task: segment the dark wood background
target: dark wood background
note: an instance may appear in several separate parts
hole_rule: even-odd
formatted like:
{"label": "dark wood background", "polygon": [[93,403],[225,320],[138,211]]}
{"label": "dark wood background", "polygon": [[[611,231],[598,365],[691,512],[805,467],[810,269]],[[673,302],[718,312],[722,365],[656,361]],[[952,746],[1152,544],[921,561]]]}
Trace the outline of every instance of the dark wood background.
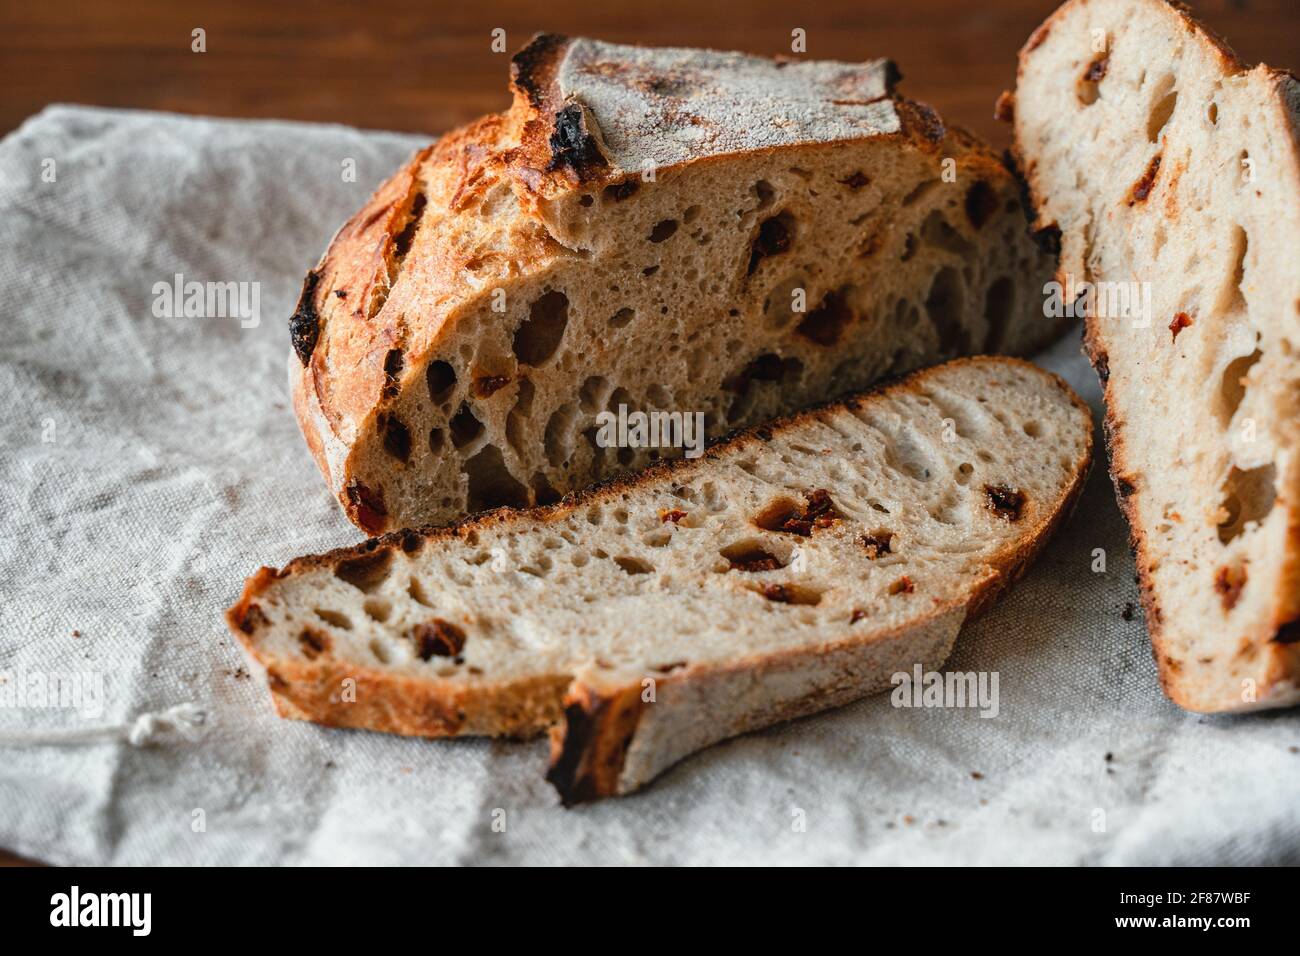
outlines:
{"label": "dark wood background", "polygon": [[[49,103],[68,102],[237,117],[274,117],[435,134],[507,105],[508,54],[491,50],[492,30],[502,28],[510,52],[539,30],[645,44],[707,46],[769,55],[789,53],[792,29],[806,30],[808,57],[853,60],[890,56],[903,68],[905,95],[933,104],[949,122],[965,125],[1002,147],[1008,133],[991,115],[996,94],[1014,83],[1015,54],[1030,33],[1057,5],[1056,0],[682,0],[578,2],[574,0],[457,0],[453,2],[370,0],[319,0],[299,5],[261,0],[191,3],[160,0],[3,0],[0,4],[0,134],[6,134]],[[1201,0],[1193,9],[1247,60],[1300,71],[1300,0]],[[191,52],[191,32],[206,30],[206,53]],[[0,850],[0,865],[22,863]]]}

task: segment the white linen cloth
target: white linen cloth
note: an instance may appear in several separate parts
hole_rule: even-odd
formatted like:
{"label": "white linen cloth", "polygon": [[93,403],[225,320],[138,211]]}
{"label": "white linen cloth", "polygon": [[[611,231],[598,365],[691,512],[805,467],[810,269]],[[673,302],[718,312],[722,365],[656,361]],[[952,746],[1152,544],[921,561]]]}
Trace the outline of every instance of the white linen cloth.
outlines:
{"label": "white linen cloth", "polygon": [[[257,565],[357,541],[309,457],[286,400],[287,323],[303,278],[339,225],[426,138],[277,122],[243,122],[53,106],[0,142],[0,391],[7,407],[1,420],[0,677],[97,673],[103,686],[101,723],[128,725],[141,714],[192,702],[208,712],[208,733],[199,743],[0,746],[0,847],[63,864],[418,863],[974,863],[1127,864],[1300,862],[1300,711],[1214,719],[1182,712],[1160,693],[1137,599],[1122,520],[1100,460],[1075,516],[1025,579],[961,637],[949,668],[999,673],[999,713],[892,708],[888,694],[719,745],[680,764],[639,795],[564,811],[543,779],[546,743],[415,740],[280,720],[220,616]],[[184,281],[260,282],[260,322],[156,316],[154,284]],[[29,706],[0,706],[0,731],[92,724],[85,710]],[[1063,374],[1097,409],[1098,388],[1072,333],[1039,361]],[[1094,548],[1105,550],[1106,572],[1093,572]]]}

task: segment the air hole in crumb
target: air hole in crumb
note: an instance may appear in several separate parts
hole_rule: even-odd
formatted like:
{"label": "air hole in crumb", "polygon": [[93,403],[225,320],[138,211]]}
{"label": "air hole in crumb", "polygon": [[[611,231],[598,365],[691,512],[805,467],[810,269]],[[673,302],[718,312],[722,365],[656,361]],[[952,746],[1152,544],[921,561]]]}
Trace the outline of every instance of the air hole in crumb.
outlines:
{"label": "air hole in crumb", "polygon": [[372,593],[382,585],[390,573],[393,555],[391,551],[385,548],[353,558],[341,561],[334,569],[335,576],[365,593]]}
{"label": "air hole in crumb", "polygon": [[1017,521],[1022,517],[1026,499],[1025,494],[1021,491],[1005,485],[984,485],[985,506],[998,517],[1011,522]]}
{"label": "air hole in crumb", "polygon": [[1099,87],[1108,70],[1109,64],[1109,54],[1102,53],[1092,60],[1076,84],[1076,95],[1080,103],[1085,106],[1089,106],[1095,103],[1099,97]]}
{"label": "air hole in crumb", "polygon": [[915,589],[914,583],[908,576],[904,575],[890,584],[887,590],[889,595],[909,594],[914,593]]}
{"label": "air hole in crumb", "polygon": [[731,544],[719,550],[721,556],[728,561],[730,570],[746,572],[758,572],[779,569],[787,565],[773,554],[758,539],[748,539]]}
{"label": "air hole in crumb", "polygon": [[1025,434],[1032,438],[1037,438],[1041,436],[1042,430],[1040,423],[1032,420],[1024,423],[1022,427]]}
{"label": "air hole in crumb", "polygon": [[984,312],[988,330],[985,352],[996,353],[1001,350],[1006,331],[1009,326],[1015,303],[1015,285],[1009,277],[1003,276],[991,283],[986,291]]}
{"label": "air hole in crumb", "polygon": [[384,365],[385,381],[382,391],[383,396],[390,399],[398,393],[400,375],[404,366],[404,351],[399,348],[389,349],[385,357]]}
{"label": "air hole in crumb", "polygon": [[441,452],[445,444],[445,435],[443,429],[434,427],[430,430],[428,443],[431,452],[437,454]]}
{"label": "air hole in crumb", "polygon": [[350,619],[345,615],[339,612],[328,609],[315,608],[314,612],[319,619],[326,623],[344,630],[351,630],[353,625]]}
{"label": "air hole in crumb", "polygon": [[376,621],[382,623],[388,620],[392,610],[392,604],[388,600],[381,598],[369,598],[363,604],[363,609],[367,616]]}
{"label": "air hole in crumb", "polygon": [[958,468],[955,477],[955,479],[959,485],[965,485],[967,484],[974,469],[972,465],[968,462],[963,462]]}
{"label": "air hole in crumb", "polygon": [[418,578],[412,577],[409,582],[407,591],[409,596],[417,603],[426,607],[432,608],[433,605],[428,596],[421,581]]}
{"label": "air hole in crumb", "polygon": [[989,183],[983,180],[978,180],[967,192],[965,199],[965,210],[969,221],[976,230],[981,229],[998,209],[999,201],[997,196]]}
{"label": "air hole in crumb", "polygon": [[757,209],[763,209],[769,207],[773,202],[775,195],[775,189],[770,183],[764,180],[758,180],[751,189],[757,198]]}
{"label": "air hole in crumb", "polygon": [[406,426],[394,415],[387,413],[381,413],[378,417],[377,423],[382,435],[382,445],[387,454],[404,463],[409,462],[411,451],[411,442],[410,433]]}
{"label": "air hole in crumb", "polygon": [[678,229],[678,222],[673,219],[667,219],[659,222],[654,226],[649,236],[650,243],[660,243],[672,237]]}
{"label": "air hole in crumb", "polygon": [[505,465],[501,451],[494,445],[489,444],[464,463],[463,467],[468,480],[468,511],[473,512],[504,506],[519,508],[528,507],[527,489],[511,473]]}
{"label": "air hole in crumb", "polygon": [[962,324],[964,290],[959,273],[951,267],[943,267],[934,278],[925,302],[925,309],[938,336],[940,353],[946,357],[969,351],[969,332]]}
{"label": "air hole in crumb", "polygon": [[848,287],[828,292],[818,308],[808,313],[796,328],[796,333],[819,345],[828,347],[835,344],[840,338],[846,326],[855,319],[855,314],[847,303]]}
{"label": "air hole in crumb", "polygon": [[815,606],[821,603],[822,597],[822,592],[806,586],[794,584],[759,584],[752,588],[767,600],[776,603],[809,606]]}
{"label": "air hole in crumb", "polygon": [[389,651],[380,638],[376,637],[369,642],[369,648],[371,652],[380,663],[386,665],[391,663]]}
{"label": "air hole in crumb", "polygon": [[638,575],[651,573],[654,569],[650,563],[640,558],[629,556],[617,556],[612,559],[618,566],[629,575]]}
{"label": "air hole in crumb", "polygon": [[436,405],[441,404],[449,398],[458,378],[453,368],[447,361],[438,360],[429,364],[426,371],[426,378],[431,400]]}
{"label": "air hole in crumb", "polygon": [[523,321],[515,333],[512,346],[514,353],[522,363],[533,366],[539,366],[552,357],[558,348],[567,326],[569,301],[566,295],[559,291],[553,290],[545,293],[532,303],[528,318]]}
{"label": "air hole in crumb", "polygon": [[564,464],[572,454],[577,410],[573,404],[566,403],[554,412],[548,420],[543,437],[544,448],[548,461],[552,467],[558,467]]}
{"label": "air hole in crumb", "polygon": [[462,404],[459,410],[449,423],[452,441],[454,446],[459,449],[469,444],[483,432],[484,427],[474,414],[467,402]]}
{"label": "air hole in crumb", "polygon": [[1247,389],[1246,379],[1251,369],[1262,357],[1262,352],[1257,348],[1251,354],[1239,357],[1228,364],[1224,370],[1220,386],[1220,400],[1218,410],[1220,423],[1225,427],[1230,423],[1245,396]]}
{"label": "air hole in crumb", "polygon": [[634,177],[608,186],[602,191],[602,198],[608,202],[621,202],[634,194],[639,187],[639,182]]}
{"label": "air hole in crumb", "polygon": [[1147,123],[1147,136],[1149,141],[1153,143],[1157,142],[1160,134],[1170,119],[1176,107],[1178,97],[1177,92],[1174,88],[1176,81],[1174,75],[1170,74],[1163,77],[1157,87],[1153,100],[1153,104]]}
{"label": "air hole in crumb", "polygon": [[633,309],[624,307],[620,309],[610,318],[609,323],[612,328],[623,328],[635,318],[635,313]]}
{"label": "air hole in crumb", "polygon": [[1248,523],[1258,523],[1263,521],[1271,511],[1276,501],[1276,465],[1270,464],[1247,470],[1242,470],[1234,466],[1230,471],[1221,489],[1222,501],[1219,514],[1218,535],[1221,542],[1226,545],[1243,533]]}
{"label": "air hole in crumb", "polygon": [[784,211],[763,221],[760,225],[751,246],[751,253],[746,273],[751,276],[757,269],[762,260],[788,251],[794,240],[796,229],[795,218],[788,212]]}

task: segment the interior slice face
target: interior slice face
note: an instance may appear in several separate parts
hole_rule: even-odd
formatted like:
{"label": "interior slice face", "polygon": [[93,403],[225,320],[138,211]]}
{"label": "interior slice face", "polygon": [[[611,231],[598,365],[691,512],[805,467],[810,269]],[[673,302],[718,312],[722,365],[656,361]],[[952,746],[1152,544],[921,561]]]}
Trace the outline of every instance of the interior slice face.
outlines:
{"label": "interior slice face", "polygon": [[[1061,282],[1098,284],[1096,316],[1089,320],[1089,351],[1105,383],[1114,480],[1140,549],[1147,613],[1166,689],[1182,705],[1199,710],[1241,709],[1299,701],[1300,652],[1286,628],[1300,615],[1300,277],[1294,253],[1300,233],[1300,161],[1295,122],[1300,97],[1294,80],[1262,66],[1248,71],[1171,6],[1133,0],[1068,4],[1023,51],[1016,100],[1016,136],[1039,206],[1039,225],[1058,224],[1062,232]],[[1119,315],[1115,305],[1128,296],[1139,312]]]}
{"label": "interior slice face", "polygon": [[[231,617],[235,631],[267,669],[282,712],[327,722],[428,735],[535,732],[559,721],[563,692],[578,673],[597,674],[605,683],[692,679],[711,670],[846,642],[871,645],[940,616],[949,622],[938,666],[967,611],[1035,550],[1078,490],[1089,462],[1091,429],[1088,413],[1056,380],[1022,362],[984,360],[945,366],[878,394],[739,436],[704,456],[525,514],[505,511],[425,536],[405,532],[254,578]],[[338,705],[336,684],[350,677],[358,687],[356,704]],[[875,689],[864,677],[852,697]]]}
{"label": "interior slice face", "polygon": [[[945,181],[942,156],[872,140],[733,157],[658,172],[653,183],[636,176],[554,200],[546,206],[545,265],[526,269],[492,254],[507,241],[491,230],[464,250],[463,282],[478,292],[449,314],[430,349],[402,354],[391,400],[359,432],[350,460],[352,481],[383,502],[385,515],[367,527],[371,532],[497,506],[546,503],[593,480],[681,454],[681,448],[603,447],[597,417],[620,410],[701,415],[709,437],[956,355],[987,351],[1025,351],[1048,340],[1059,326],[1037,314],[1023,277],[1045,279],[1050,260],[1029,239],[1015,188],[1003,170],[982,154],[957,151],[954,182]],[[509,230],[518,196],[504,181],[468,200],[458,217],[495,217]],[[426,214],[412,245],[411,259],[433,254],[452,224]],[[384,309],[413,313],[422,285],[399,278]]]}

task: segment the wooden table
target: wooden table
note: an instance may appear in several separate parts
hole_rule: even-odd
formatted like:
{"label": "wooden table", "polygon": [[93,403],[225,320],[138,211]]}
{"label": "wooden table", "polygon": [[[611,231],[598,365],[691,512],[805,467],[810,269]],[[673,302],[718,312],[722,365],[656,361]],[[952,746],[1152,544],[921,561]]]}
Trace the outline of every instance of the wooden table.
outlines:
{"label": "wooden table", "polygon": [[[615,41],[702,46],[789,55],[792,29],[806,31],[808,57],[856,60],[889,55],[903,68],[903,93],[931,104],[950,122],[967,126],[1000,147],[1007,144],[1007,130],[991,118],[996,94],[1013,84],[1016,51],[1057,0],[661,0],[652,3],[498,0],[434,3],[423,0],[321,0],[300,6],[243,0],[188,4],[169,0],[69,0],[12,3],[0,7],[0,133],[7,133],[50,102],[69,102],[237,117],[274,117],[435,134],[509,104],[505,86],[509,53],[492,52],[492,30],[503,29],[511,52],[537,30],[587,35]],[[1195,5],[1199,15],[1229,40],[1245,60],[1300,70],[1300,4],[1295,0],[1205,0]],[[192,30],[203,29],[206,52],[192,51]],[[0,865],[23,863],[0,850]]]}

